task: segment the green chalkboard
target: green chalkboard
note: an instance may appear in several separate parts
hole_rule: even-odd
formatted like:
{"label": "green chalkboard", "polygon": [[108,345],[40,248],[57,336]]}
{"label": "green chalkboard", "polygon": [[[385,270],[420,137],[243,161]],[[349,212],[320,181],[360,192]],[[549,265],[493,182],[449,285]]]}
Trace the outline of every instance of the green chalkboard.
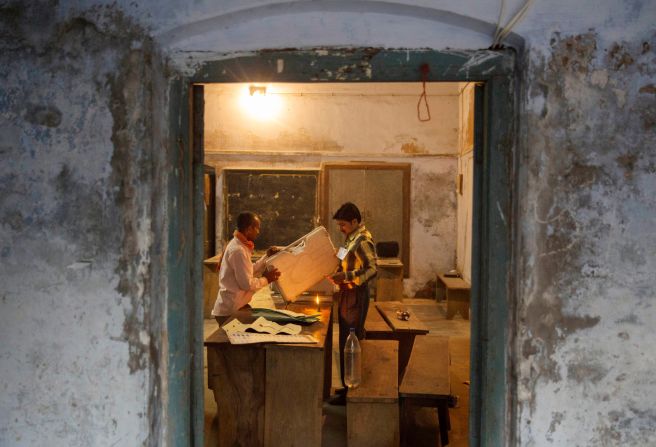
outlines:
{"label": "green chalkboard", "polygon": [[236,227],[236,219],[241,212],[250,211],[259,215],[262,221],[261,234],[255,243],[257,250],[263,250],[272,245],[288,245],[315,228],[318,219],[317,198],[319,171],[293,170],[224,170],[224,200],[225,209],[224,218],[225,240],[230,239]]}

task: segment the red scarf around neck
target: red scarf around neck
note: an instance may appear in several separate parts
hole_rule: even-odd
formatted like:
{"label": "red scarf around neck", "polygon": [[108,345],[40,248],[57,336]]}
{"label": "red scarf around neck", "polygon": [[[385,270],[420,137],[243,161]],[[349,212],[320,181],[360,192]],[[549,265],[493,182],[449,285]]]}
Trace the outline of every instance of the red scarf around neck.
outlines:
{"label": "red scarf around neck", "polygon": [[[233,234],[233,236],[248,247],[251,251],[254,250],[254,242],[247,239],[242,233],[237,230],[235,230]],[[227,248],[227,243],[223,251],[220,259],[217,265],[216,270],[218,272],[220,272],[220,268]]]}
{"label": "red scarf around neck", "polygon": [[234,238],[235,237],[241,242],[245,245],[251,250],[254,250],[254,242],[247,239],[242,233],[237,230],[235,230],[233,234]]}

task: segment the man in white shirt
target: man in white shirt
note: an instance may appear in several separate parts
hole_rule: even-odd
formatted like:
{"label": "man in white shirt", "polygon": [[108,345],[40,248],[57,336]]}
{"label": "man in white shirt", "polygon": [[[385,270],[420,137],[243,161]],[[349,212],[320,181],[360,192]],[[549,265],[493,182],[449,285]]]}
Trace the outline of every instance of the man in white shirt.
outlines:
{"label": "man in white shirt", "polygon": [[268,249],[266,255],[253,264],[251,258],[254,248],[254,240],[259,236],[261,221],[255,213],[245,212],[239,215],[237,221],[237,229],[232,240],[228,243],[221,258],[219,270],[219,290],[212,314],[220,325],[239,309],[249,303],[256,291],[281,277],[278,269],[274,268],[264,272],[265,262],[267,257],[279,250],[275,246]]}

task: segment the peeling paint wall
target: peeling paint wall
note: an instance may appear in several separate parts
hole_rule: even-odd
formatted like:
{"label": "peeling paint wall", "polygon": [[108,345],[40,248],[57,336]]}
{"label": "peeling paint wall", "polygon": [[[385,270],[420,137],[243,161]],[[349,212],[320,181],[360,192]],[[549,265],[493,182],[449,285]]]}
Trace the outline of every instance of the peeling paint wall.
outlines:
{"label": "peeling paint wall", "polygon": [[430,121],[424,107],[420,116],[424,121],[419,121],[417,107],[422,91],[421,83],[391,83],[345,84],[334,83],[290,84],[268,84],[266,96],[250,96],[247,84],[212,84],[205,86],[205,153],[233,151],[254,152],[292,152],[330,154],[383,156],[424,155],[452,155],[457,153],[458,139],[459,90],[457,83],[430,83],[426,86],[427,100],[430,107]]}
{"label": "peeling paint wall", "polygon": [[160,226],[157,168],[160,152],[154,150],[162,136],[157,114],[165,98],[158,54],[146,32],[114,8],[98,9],[64,22],[52,22],[54,3],[28,6],[20,2],[0,7],[0,76],[3,80],[0,89],[0,278],[0,391],[0,445],[154,445],[158,443],[160,327],[161,311],[153,298],[161,287],[152,283],[162,263],[154,253],[154,233]]}
{"label": "peeling paint wall", "polygon": [[580,34],[551,33],[547,48],[533,50],[527,60],[526,145],[523,155],[526,194],[522,196],[521,297],[519,311],[518,344],[520,438],[525,445],[653,445],[655,441],[656,412],[650,398],[656,391],[654,344],[655,339],[654,282],[656,237],[653,228],[656,191],[656,96],[652,89],[656,68],[656,35],[653,31],[632,42],[607,40],[597,31]]}
{"label": "peeling paint wall", "polygon": [[[193,74],[201,62],[265,48],[342,47],[482,49],[489,47],[499,15],[499,2],[430,1],[195,1],[166,0],[126,1],[79,0],[75,1],[4,2],[0,8],[0,341],[0,445],[167,445],[157,436],[167,381],[158,389],[166,290],[162,290],[165,216],[161,197],[171,167],[162,163],[166,72],[159,65],[164,55],[178,71]],[[654,307],[656,238],[653,228],[656,191],[656,124],[654,2],[647,0],[576,2],[569,0],[535,1],[513,31],[524,39],[517,92],[519,96],[518,181],[515,190],[518,207],[518,264],[510,306],[516,314],[511,377],[517,388],[516,444],[529,446],[656,445],[654,402],[656,360],[653,351],[656,317]],[[443,223],[429,213],[413,225],[413,232],[430,232]],[[417,169],[415,178],[437,188],[443,180]],[[503,24],[524,2],[507,0]],[[456,173],[445,167],[441,172],[445,178]],[[438,199],[453,204],[453,196]]]}

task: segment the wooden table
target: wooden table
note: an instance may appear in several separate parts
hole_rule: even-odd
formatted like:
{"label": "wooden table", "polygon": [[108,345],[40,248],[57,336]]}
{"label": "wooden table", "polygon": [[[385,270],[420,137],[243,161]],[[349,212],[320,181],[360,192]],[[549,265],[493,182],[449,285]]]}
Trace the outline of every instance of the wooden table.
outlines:
{"label": "wooden table", "polygon": [[471,285],[459,277],[448,277],[443,274],[438,274],[437,277],[445,285],[445,295],[447,303],[447,319],[452,319],[456,312],[460,312],[462,317],[467,321],[469,318],[469,313],[470,293]]}
{"label": "wooden table", "polygon": [[[320,321],[303,328],[302,333],[312,335],[318,340],[318,344],[278,344],[274,343],[239,345],[231,345],[224,331],[219,328],[204,341],[207,348],[208,385],[213,391],[218,406],[219,445],[278,446],[288,445],[321,446],[322,402],[330,393],[332,338],[332,302],[325,302],[325,296],[322,300]],[[313,313],[317,311],[315,303],[293,303],[286,308],[296,312]],[[250,310],[240,310],[234,317],[246,324],[255,320]]]}
{"label": "wooden table", "polygon": [[416,335],[423,335],[429,332],[427,326],[415,315],[410,310],[410,318],[406,321],[398,319],[396,314],[397,310],[407,310],[410,308],[399,301],[388,301],[386,302],[376,302],[375,305],[380,314],[392,330],[392,338],[399,341],[399,357],[398,362],[399,374],[399,384],[402,379],[411,354]]}

